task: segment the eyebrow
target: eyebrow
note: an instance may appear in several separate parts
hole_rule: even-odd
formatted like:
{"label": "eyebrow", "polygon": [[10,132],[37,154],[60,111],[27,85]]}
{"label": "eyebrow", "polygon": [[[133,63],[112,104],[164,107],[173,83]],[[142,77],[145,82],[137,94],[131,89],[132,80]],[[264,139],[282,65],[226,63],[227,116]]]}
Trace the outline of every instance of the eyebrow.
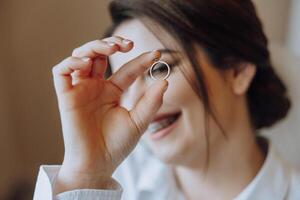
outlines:
{"label": "eyebrow", "polygon": [[178,53],[180,52],[175,50],[169,49],[165,48],[167,49],[158,49],[158,52],[159,50],[162,54],[166,53],[164,54],[169,54]]}

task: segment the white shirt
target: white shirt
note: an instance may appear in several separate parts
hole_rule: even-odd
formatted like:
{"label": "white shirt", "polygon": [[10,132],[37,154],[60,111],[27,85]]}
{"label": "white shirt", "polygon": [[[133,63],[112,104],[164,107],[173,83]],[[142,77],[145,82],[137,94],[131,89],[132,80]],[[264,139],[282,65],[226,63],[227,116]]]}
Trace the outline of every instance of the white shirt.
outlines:
{"label": "white shirt", "polygon": [[[177,187],[171,168],[158,160],[147,148],[143,143],[139,143],[135,149],[117,169],[113,176],[116,181],[120,184],[113,190],[81,189],[64,192],[57,195],[53,196],[52,190],[56,175],[60,167],[59,165],[42,165],[39,172],[34,195],[34,200],[111,200],[184,200],[183,195]],[[271,143],[269,143],[267,156],[263,165],[259,172],[251,182],[234,200],[300,200],[300,172],[295,170],[285,161],[281,158]]]}

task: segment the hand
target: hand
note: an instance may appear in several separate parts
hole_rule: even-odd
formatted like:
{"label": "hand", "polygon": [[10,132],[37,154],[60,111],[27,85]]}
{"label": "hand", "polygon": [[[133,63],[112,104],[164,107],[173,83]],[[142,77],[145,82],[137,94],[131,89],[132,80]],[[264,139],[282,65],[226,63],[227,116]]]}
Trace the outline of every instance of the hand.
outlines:
{"label": "hand", "polygon": [[167,81],[158,81],[148,89],[133,109],[129,111],[119,105],[121,95],[135,80],[138,76],[142,75],[145,70],[148,69],[155,60],[160,58],[160,51],[154,51],[145,53],[125,64],[115,73],[107,79],[103,78],[107,67],[107,57],[119,51],[125,53],[129,51],[133,48],[133,42],[124,39],[120,37],[111,37],[103,40],[98,40],[90,42],[74,50],[71,57],[64,60],[53,68],[53,74],[56,93],[57,95],[62,126],[65,151],[64,160],[61,168],[56,180],[56,193],[62,192],[71,189],[82,188],[106,187],[107,183],[111,182],[111,177],[114,171],[117,167],[128,155],[134,148],[141,136],[148,126],[152,118],[161,106],[164,93],[168,85]]}

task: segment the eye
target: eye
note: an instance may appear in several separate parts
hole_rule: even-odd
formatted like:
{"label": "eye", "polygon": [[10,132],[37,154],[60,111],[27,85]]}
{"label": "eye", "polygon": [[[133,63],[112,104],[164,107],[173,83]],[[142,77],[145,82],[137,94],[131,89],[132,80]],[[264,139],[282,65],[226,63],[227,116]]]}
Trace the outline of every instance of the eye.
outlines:
{"label": "eye", "polygon": [[152,77],[155,79],[164,79],[168,77],[172,70],[171,70],[174,64],[171,65],[163,61],[159,61],[155,63],[151,68],[148,73],[148,74],[151,78],[151,74],[152,72]]}
{"label": "eye", "polygon": [[152,73],[156,74],[157,73],[164,73],[168,71],[168,69],[165,64],[160,63],[156,64],[156,65],[152,71]]}

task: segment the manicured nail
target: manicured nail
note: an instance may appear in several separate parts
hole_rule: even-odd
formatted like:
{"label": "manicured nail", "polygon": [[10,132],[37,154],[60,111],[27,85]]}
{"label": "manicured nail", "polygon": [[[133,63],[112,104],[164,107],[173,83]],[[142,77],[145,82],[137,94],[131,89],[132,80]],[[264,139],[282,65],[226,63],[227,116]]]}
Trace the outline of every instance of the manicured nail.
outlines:
{"label": "manicured nail", "polygon": [[133,41],[126,39],[125,39],[121,41],[125,44],[129,44]]}
{"label": "manicured nail", "polygon": [[81,59],[85,62],[89,62],[91,59],[88,57],[84,57]]}
{"label": "manicured nail", "polygon": [[151,53],[157,53],[155,54],[156,56],[158,52],[158,56],[156,58],[155,57],[153,61],[155,62],[159,60],[161,58],[161,54],[160,51],[155,49],[156,50],[152,50]]}

